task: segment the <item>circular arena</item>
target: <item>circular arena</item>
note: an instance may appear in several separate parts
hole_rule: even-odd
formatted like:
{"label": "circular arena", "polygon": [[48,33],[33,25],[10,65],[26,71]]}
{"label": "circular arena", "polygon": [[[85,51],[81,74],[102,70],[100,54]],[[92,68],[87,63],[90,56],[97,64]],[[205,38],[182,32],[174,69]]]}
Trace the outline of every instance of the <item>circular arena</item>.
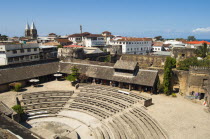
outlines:
{"label": "circular arena", "polygon": [[45,91],[22,94],[22,98],[21,103],[25,110],[28,116],[28,126],[33,131],[44,138],[60,139],[64,138],[75,139],[166,139],[168,138],[167,134],[151,116],[144,111],[145,107],[151,103],[151,99],[135,93],[119,91],[117,88],[109,86],[99,85],[82,84],[77,91]]}

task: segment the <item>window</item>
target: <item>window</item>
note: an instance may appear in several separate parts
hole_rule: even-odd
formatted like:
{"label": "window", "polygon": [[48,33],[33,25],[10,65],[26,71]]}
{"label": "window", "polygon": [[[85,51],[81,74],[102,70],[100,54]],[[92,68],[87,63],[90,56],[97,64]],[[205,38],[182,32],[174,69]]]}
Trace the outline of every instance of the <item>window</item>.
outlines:
{"label": "window", "polygon": [[125,42],[122,43],[125,44]]}
{"label": "window", "polygon": [[16,54],[17,52],[17,50],[13,50],[13,54]]}
{"label": "window", "polygon": [[31,49],[29,48],[28,47],[27,52],[31,52]]}
{"label": "window", "polygon": [[131,44],[131,42],[128,43]]}
{"label": "window", "polygon": [[131,50],[132,52],[132,47]]}
{"label": "window", "polygon": [[4,54],[6,52],[4,51],[0,51],[0,54]]}
{"label": "window", "polygon": [[34,51],[37,51],[37,48],[34,48]]}
{"label": "window", "polygon": [[21,49],[20,52],[23,53],[24,53],[24,49]]}
{"label": "window", "polygon": [[129,47],[127,50],[129,51]]}
{"label": "window", "polygon": [[13,58],[8,58],[8,62],[13,62]]}

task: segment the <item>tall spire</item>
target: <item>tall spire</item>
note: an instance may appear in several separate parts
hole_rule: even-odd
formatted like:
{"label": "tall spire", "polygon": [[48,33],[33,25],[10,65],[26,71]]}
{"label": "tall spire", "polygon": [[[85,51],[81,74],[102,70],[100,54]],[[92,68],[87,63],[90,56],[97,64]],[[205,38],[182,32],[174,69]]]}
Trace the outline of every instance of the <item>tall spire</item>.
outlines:
{"label": "tall spire", "polygon": [[32,22],[31,27],[31,29],[36,29],[34,22]]}
{"label": "tall spire", "polygon": [[30,29],[29,28],[29,24],[27,22],[25,29],[26,30]]}

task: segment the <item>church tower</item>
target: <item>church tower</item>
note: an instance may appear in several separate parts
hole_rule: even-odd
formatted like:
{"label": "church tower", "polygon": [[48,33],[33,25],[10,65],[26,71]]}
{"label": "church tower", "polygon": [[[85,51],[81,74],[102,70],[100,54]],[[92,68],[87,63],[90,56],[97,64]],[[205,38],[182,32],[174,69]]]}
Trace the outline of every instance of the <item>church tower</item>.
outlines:
{"label": "church tower", "polygon": [[36,39],[37,37],[37,30],[35,26],[34,22],[32,22],[30,30],[30,35],[32,39]]}
{"label": "church tower", "polygon": [[30,29],[28,24],[27,22],[25,29],[25,37],[30,37]]}

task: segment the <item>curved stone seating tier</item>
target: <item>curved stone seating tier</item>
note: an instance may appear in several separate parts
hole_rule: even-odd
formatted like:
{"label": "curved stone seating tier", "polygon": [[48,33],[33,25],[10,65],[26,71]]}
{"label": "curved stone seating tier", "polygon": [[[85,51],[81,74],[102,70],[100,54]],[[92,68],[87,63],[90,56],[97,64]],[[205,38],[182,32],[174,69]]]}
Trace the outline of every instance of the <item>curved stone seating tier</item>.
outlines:
{"label": "curved stone seating tier", "polygon": [[23,106],[23,109],[26,110],[38,109],[42,108],[57,107],[61,107],[62,108],[65,104],[67,102],[42,102],[44,103],[39,103],[27,105]]}
{"label": "curved stone seating tier", "polygon": [[46,98],[37,98],[33,99],[21,100],[21,102],[25,105],[33,104],[47,102],[65,102],[69,100],[71,98],[69,97],[50,97]]}
{"label": "curved stone seating tier", "polygon": [[113,122],[119,125],[120,128],[121,126],[121,129],[124,133],[127,138],[135,138],[133,136],[134,134],[130,125],[125,122],[124,120],[119,117],[115,117],[113,120]]}
{"label": "curved stone seating tier", "polygon": [[111,106],[111,105],[97,100],[84,98],[75,98],[74,101],[75,102],[83,103],[96,106],[107,110],[114,113],[119,112],[121,110],[123,110],[115,107],[116,106]]}
{"label": "curved stone seating tier", "polygon": [[105,137],[105,139],[112,139],[112,137],[109,132],[111,131],[107,131],[107,126],[106,128],[103,124],[101,127],[103,133]]}
{"label": "curved stone seating tier", "polygon": [[103,90],[103,91],[90,90],[86,92],[82,91],[80,92],[82,93],[97,94],[106,95],[104,96],[114,97],[114,98],[122,100],[127,102],[131,104],[133,104],[137,102],[138,102],[138,100],[131,98],[128,97],[118,93],[115,93]]}
{"label": "curved stone seating tier", "polygon": [[86,104],[81,103],[77,103],[73,102],[70,106],[69,108],[72,109],[79,109],[90,112],[100,117],[105,119],[106,118],[107,118],[112,114],[107,111],[102,110],[97,107]]}
{"label": "curved stone seating tier", "polygon": [[133,113],[137,113],[139,115],[136,117],[140,117],[141,119],[143,118],[145,123],[146,123],[147,126],[150,131],[150,134],[151,132],[153,137],[162,139],[163,138],[167,138],[163,131],[162,130],[156,122],[147,114],[140,109],[139,108],[135,108],[134,110],[133,108]]}
{"label": "curved stone seating tier", "polygon": [[53,114],[45,114],[41,115],[37,115],[28,117],[29,120],[37,118],[41,118],[50,117],[55,117],[57,115]]}
{"label": "curved stone seating tier", "polygon": [[61,108],[44,108],[40,109],[35,109],[27,111],[27,114],[29,117],[37,115],[50,114],[55,114],[61,110]]}
{"label": "curved stone seating tier", "polygon": [[41,91],[43,92],[38,92],[23,94],[22,97],[23,99],[27,99],[40,98],[48,97],[55,96],[70,96],[75,92],[71,91],[67,91],[69,92],[63,91]]}
{"label": "curved stone seating tier", "polygon": [[97,92],[105,91],[105,93],[111,93],[109,92],[116,94],[120,94],[121,96],[125,96],[128,100],[129,101],[133,104],[137,102],[141,102],[143,105],[147,107],[148,106],[152,105],[152,99],[141,95],[142,94],[138,94],[131,92],[128,93],[130,94],[126,94],[118,92],[118,88],[109,86],[101,85],[88,85],[86,86],[82,85],[84,86],[80,89],[82,93],[83,92],[91,92],[89,91],[93,90]]}
{"label": "curved stone seating tier", "polygon": [[98,94],[93,94],[81,93],[77,95],[81,98],[87,98],[96,99],[101,101],[108,102],[110,103],[118,106],[125,109],[126,108],[132,105],[128,103],[118,99],[107,96],[102,95]]}
{"label": "curved stone seating tier", "polygon": [[126,130],[125,131],[121,124],[117,121],[116,120],[112,120],[114,126],[116,130],[118,130],[119,135],[120,134],[121,139],[125,139],[129,136],[126,136],[126,132],[125,134]]}

